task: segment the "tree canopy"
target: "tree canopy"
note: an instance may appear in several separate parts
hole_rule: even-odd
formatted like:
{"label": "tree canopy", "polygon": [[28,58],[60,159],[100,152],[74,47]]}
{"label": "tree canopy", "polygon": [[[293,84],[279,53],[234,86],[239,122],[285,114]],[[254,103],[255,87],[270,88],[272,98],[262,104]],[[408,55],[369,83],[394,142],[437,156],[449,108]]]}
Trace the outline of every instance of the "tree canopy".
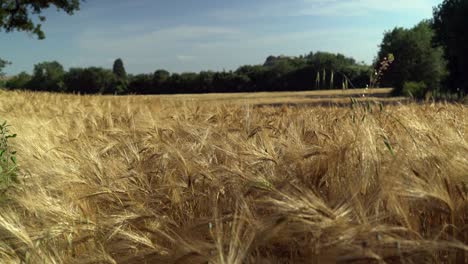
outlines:
{"label": "tree canopy", "polygon": [[64,76],[64,82],[67,92],[71,92],[88,94],[103,93],[112,93],[112,86],[115,81],[115,76],[112,71],[96,67],[91,67],[87,68],[71,68]]}
{"label": "tree canopy", "polygon": [[[245,65],[234,71],[227,71],[215,72],[211,71],[176,73],[170,73],[165,70],[158,70],[151,74],[125,75],[124,62],[120,59],[116,60],[111,70],[96,67],[84,68],[73,68],[64,73],[62,68],[54,63],[47,62],[36,65],[32,78],[28,81],[28,76],[24,75],[19,78],[14,78],[6,84],[8,88],[13,89],[47,90],[57,92],[67,92],[117,94],[156,94],[234,92],[279,91],[312,90],[317,89],[335,89],[348,88],[348,83],[353,83],[355,87],[365,87],[369,82],[371,67],[362,63],[358,63],[353,59],[340,54],[319,52],[297,57],[270,56],[263,65]],[[315,81],[318,76],[321,82]]]}
{"label": "tree canopy", "polygon": [[450,77],[448,80],[447,85],[448,89],[454,91],[459,88],[465,92],[468,92],[468,26],[468,1],[464,0],[444,0],[434,11],[433,26],[436,32],[434,40],[436,45],[443,45],[445,52],[445,56],[449,62],[448,66],[450,71]]}
{"label": "tree canopy", "polygon": [[115,60],[113,66],[113,72],[116,76],[117,77],[122,79],[126,79],[127,78],[127,74],[125,69],[124,64],[122,59],[119,58]]}
{"label": "tree canopy", "polygon": [[[7,33],[15,30],[29,32],[35,34],[40,40],[46,37],[41,27],[41,23],[34,22],[38,20],[43,23],[46,19],[46,17],[42,15],[43,10],[50,8],[51,6],[55,6],[58,10],[62,10],[69,14],[72,14],[80,8],[80,0],[2,0],[0,3],[0,29],[4,29]],[[33,19],[36,15],[37,19]]]}
{"label": "tree canopy", "polygon": [[63,78],[65,71],[62,65],[55,61],[50,62],[46,62],[40,63],[35,65],[32,78],[28,84],[28,88],[32,90],[60,92],[64,91]]}
{"label": "tree canopy", "polygon": [[[423,83],[419,87],[429,90],[439,89],[442,81],[447,73],[446,68],[446,62],[443,57],[443,51],[441,47],[432,47],[432,41],[434,32],[429,21],[423,21],[412,28],[408,29],[398,27],[385,33],[380,48],[377,59],[376,64],[383,60],[390,53],[394,55],[394,62],[388,70],[383,76],[381,81],[383,86],[394,87],[397,94],[401,94],[406,83],[410,82]],[[421,94],[427,91],[417,91]]]}

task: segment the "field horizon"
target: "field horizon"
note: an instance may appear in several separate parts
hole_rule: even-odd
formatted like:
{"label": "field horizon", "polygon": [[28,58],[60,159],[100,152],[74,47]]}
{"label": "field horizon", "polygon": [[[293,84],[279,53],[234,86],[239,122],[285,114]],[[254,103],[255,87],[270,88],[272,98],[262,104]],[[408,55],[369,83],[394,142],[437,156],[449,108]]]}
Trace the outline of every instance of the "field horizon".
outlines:
{"label": "field horizon", "polygon": [[[19,135],[11,141],[11,148],[16,151],[19,168],[19,182],[8,189],[0,203],[0,263],[462,263],[468,261],[468,109],[466,105],[453,103],[413,103],[383,104],[388,98],[373,95],[391,90],[367,91],[367,103],[347,98],[361,93],[327,92],[150,96],[99,96],[5,91],[0,94],[0,117],[8,121],[12,132]],[[326,106],[306,107],[315,100],[330,100]],[[349,102],[349,107],[332,106],[337,99]],[[305,107],[290,107],[289,103]]]}

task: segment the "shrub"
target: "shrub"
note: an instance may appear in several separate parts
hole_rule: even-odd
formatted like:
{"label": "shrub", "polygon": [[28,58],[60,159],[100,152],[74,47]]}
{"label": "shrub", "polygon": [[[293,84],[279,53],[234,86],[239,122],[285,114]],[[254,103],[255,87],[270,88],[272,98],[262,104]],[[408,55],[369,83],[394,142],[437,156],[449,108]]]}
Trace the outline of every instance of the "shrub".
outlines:
{"label": "shrub", "polygon": [[12,183],[16,181],[17,172],[16,157],[16,152],[11,150],[9,143],[9,139],[16,137],[16,134],[11,134],[9,130],[9,125],[4,121],[0,126],[0,194],[6,190]]}
{"label": "shrub", "polygon": [[405,82],[403,86],[402,94],[405,96],[408,96],[416,98],[423,98],[428,90],[428,89],[427,85],[423,82]]}

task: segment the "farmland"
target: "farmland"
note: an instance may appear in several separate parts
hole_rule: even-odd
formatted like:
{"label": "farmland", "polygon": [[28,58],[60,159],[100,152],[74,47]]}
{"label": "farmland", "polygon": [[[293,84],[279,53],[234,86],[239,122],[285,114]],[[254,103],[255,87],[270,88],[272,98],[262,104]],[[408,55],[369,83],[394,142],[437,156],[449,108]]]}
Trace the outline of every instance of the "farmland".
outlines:
{"label": "farmland", "polygon": [[[397,103],[402,99],[384,98],[388,90],[279,93],[150,96],[85,96],[28,92],[0,92],[0,116],[12,125],[11,130],[18,134],[10,146],[17,151],[19,182],[4,192],[0,207],[0,263],[207,263],[462,263],[468,261],[468,108],[461,104],[429,103]],[[346,107],[338,107],[339,103],[350,102],[349,96],[362,97],[363,93],[370,102],[397,101],[391,104],[362,104],[357,101]]]}
{"label": "farmland", "polygon": [[157,98],[164,100],[168,100],[187,101],[203,103],[240,104],[247,104],[255,106],[272,105],[289,105],[293,106],[310,105],[323,105],[349,103],[349,98],[352,97],[362,101],[375,101],[385,103],[400,101],[405,101],[405,97],[391,97],[390,94],[392,90],[391,88],[377,89],[358,89],[336,90],[323,90],[292,92],[268,92],[246,93],[223,93],[201,94],[190,94],[162,95]]}

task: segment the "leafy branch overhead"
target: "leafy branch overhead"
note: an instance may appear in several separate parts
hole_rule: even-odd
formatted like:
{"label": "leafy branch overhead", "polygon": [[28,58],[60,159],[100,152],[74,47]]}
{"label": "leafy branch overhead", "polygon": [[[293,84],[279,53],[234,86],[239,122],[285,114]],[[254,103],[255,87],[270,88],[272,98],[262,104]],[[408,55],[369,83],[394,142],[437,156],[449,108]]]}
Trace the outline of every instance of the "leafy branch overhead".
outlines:
{"label": "leafy branch overhead", "polygon": [[61,10],[71,15],[75,11],[79,10],[80,4],[80,0],[2,0],[0,3],[0,30],[4,29],[7,33],[15,30],[27,32],[31,33],[40,39],[44,39],[45,35],[41,27],[41,23],[37,23],[34,18],[37,18],[40,22],[44,22],[47,19],[42,14],[43,11],[53,6],[59,11]]}

